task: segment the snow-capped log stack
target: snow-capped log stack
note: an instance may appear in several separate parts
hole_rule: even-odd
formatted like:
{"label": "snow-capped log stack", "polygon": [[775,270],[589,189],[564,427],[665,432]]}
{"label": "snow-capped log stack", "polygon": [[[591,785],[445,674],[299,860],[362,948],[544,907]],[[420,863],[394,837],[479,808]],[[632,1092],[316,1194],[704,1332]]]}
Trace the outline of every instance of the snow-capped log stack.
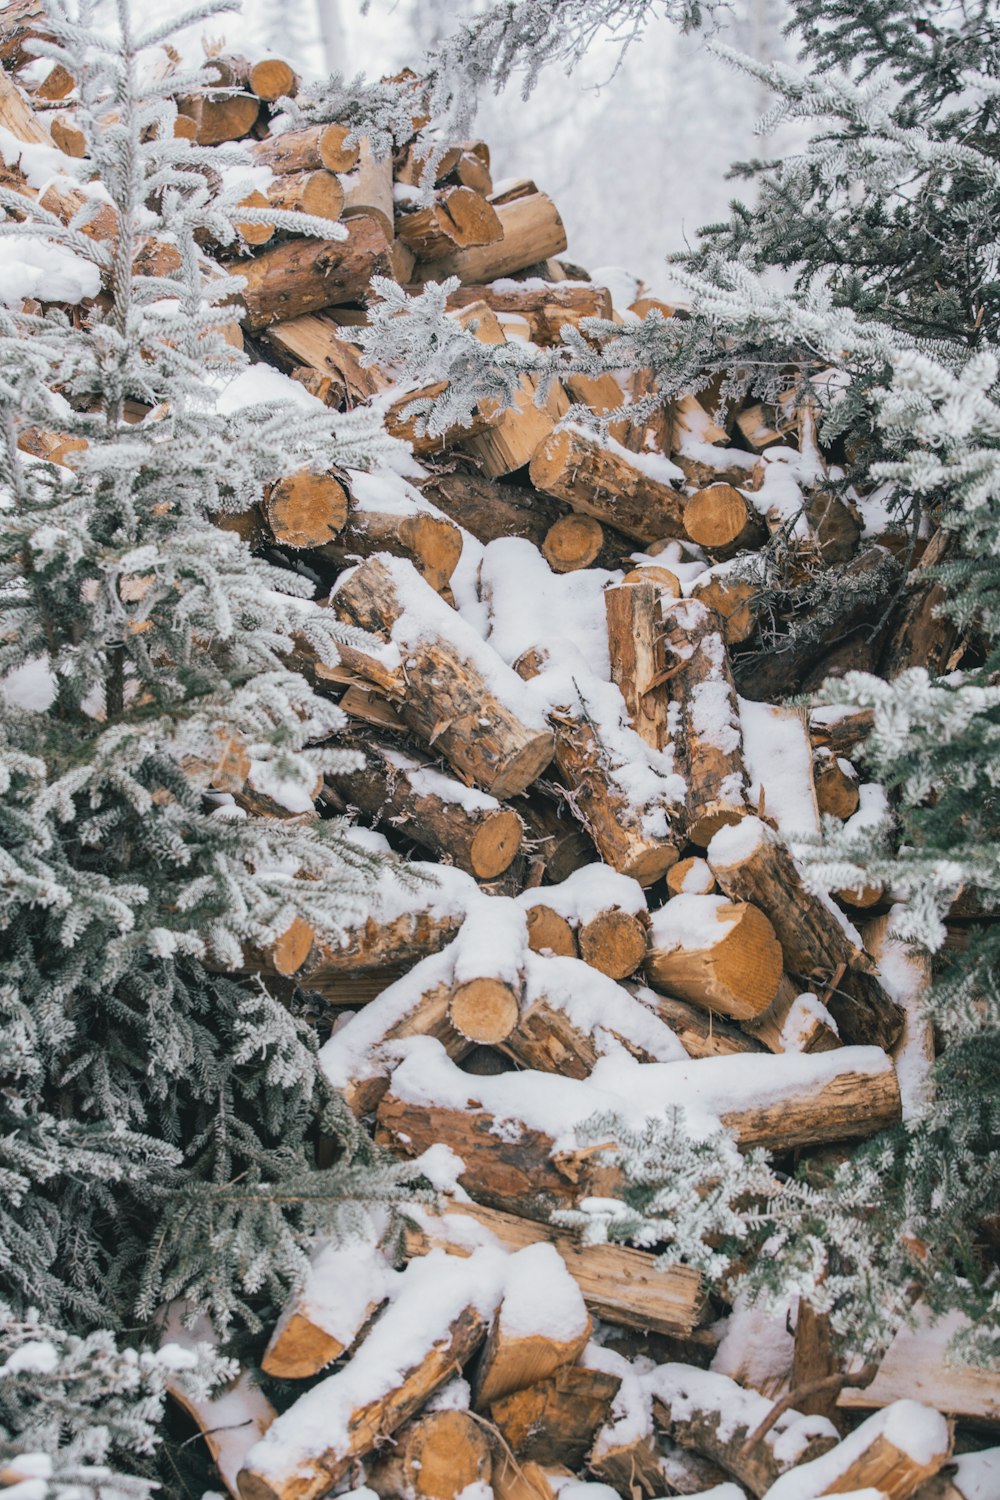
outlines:
{"label": "snow-capped log stack", "polygon": [[[275,562],[321,582],[317,606],[366,633],[330,667],[303,641],[288,664],[343,707],[365,767],[317,786],[315,803],[288,807],[257,790],[247,748],[226,745],[208,775],[215,792],[254,816],[348,815],[359,848],[403,855],[410,880],[387,870],[336,946],[296,919],[266,953],[245,952],[242,972],[336,1020],[322,1029],[321,1065],[363,1126],[449,1191],[436,1210],[414,1204],[400,1264],[372,1246],[314,1246],[311,1273],[258,1352],[281,1414],[238,1387],[195,1416],[217,1451],[221,1485],[243,1500],[309,1500],[343,1484],[409,1500],[449,1500],[473,1486],[502,1500],[551,1500],[568,1476],[598,1478],[621,1493],[801,1496],[861,1489],[906,1500],[945,1462],[950,1436],[933,1411],[913,1409],[918,1369],[892,1367],[885,1412],[846,1433],[704,1368],[721,1335],[699,1273],[627,1244],[583,1244],[550,1215],[616,1197],[623,1179],[586,1128],[596,1117],[640,1130],[676,1108],[728,1128],[741,1147],[834,1156],[908,1113],[933,1059],[933,1039],[918,1022],[922,970],[899,960],[887,892],[857,889],[817,896],[792,849],[827,817],[871,823],[886,799],[859,771],[871,713],[787,708],[782,701],[857,663],[893,674],[898,640],[908,666],[939,660],[945,624],[879,631],[871,580],[892,574],[905,541],[888,531],[877,501],[849,492],[811,427],[757,401],[718,403],[694,390],[641,420],[587,424],[624,401],[617,379],[572,377],[542,398],[527,377],[510,412],[483,405],[463,428],[429,436],[415,416],[444,384],[398,389],[393,371],[364,363],[354,330],[366,321],[372,276],[391,276],[411,290],[457,276],[447,308],[482,341],[557,347],[566,328],[586,338],[588,320],[675,316],[639,286],[625,304],[571,263],[557,206],[533,181],[494,185],[484,142],[448,142],[428,201],[416,134],[382,160],[340,120],[281,130],[273,104],[299,87],[284,58],[214,57],[220,92],[178,99],[177,133],[204,143],[241,141],[261,183],[246,205],[343,220],[345,239],[314,237],[248,219],[241,243],[201,252],[244,280],[228,336],[250,347],[249,400],[286,395],[345,411],[374,401],[416,453],[411,474],[291,471],[220,522]],[[44,6],[21,0],[0,12],[0,122],[14,141],[83,161],[73,82],[30,56],[30,39],[44,30]],[[835,555],[855,583],[775,649],[767,649],[781,595],[762,600],[760,550],[780,534],[799,575]],[[35,457],[71,467],[79,439],[31,428],[20,439]],[[68,219],[85,198],[68,185],[43,189],[42,205]],[[30,197],[37,193],[8,143],[3,182]],[[176,248],[146,243],[142,265],[168,275]],[[616,1327],[613,1346],[588,1342],[593,1320]],[[630,377],[628,396],[656,394],[649,371]],[[977,1421],[998,1419],[1000,1399],[968,1408]],[[106,237],[114,227],[99,213],[86,232]],[[868,1410],[860,1385],[843,1408]]]}

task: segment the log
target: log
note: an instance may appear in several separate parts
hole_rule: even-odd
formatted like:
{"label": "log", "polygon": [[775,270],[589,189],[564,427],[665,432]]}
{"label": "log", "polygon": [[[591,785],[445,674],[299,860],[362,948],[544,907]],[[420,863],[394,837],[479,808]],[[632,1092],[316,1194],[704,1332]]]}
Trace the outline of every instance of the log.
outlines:
{"label": "log", "polygon": [[346,240],[292,239],[264,250],[255,257],[221,263],[230,274],[244,278],[246,284],[239,294],[244,308],[243,324],[252,332],[261,332],[273,323],[294,318],[329,306],[363,300],[372,276],[390,274],[388,242],[378,221],[362,215],[346,225],[348,233]]}
{"label": "log", "polygon": [[830,1451],[837,1444],[838,1432],[825,1418],[807,1417],[794,1409],[784,1412],[763,1437],[747,1448],[747,1441],[768,1415],[772,1404],[754,1391],[744,1389],[724,1375],[702,1371],[683,1364],[663,1364],[648,1377],[653,1393],[653,1409],[657,1424],[673,1441],[685,1448],[692,1448],[732,1474],[754,1496],[772,1495],[771,1488],[785,1471],[799,1472],[798,1465]]}
{"label": "log", "polygon": [[464,306],[473,301],[485,301],[497,314],[518,315],[526,318],[532,341],[542,347],[558,346],[561,342],[561,330],[565,325],[578,326],[583,319],[592,317],[610,319],[613,311],[610,294],[605,288],[573,282],[565,285],[550,283],[540,288],[529,282],[516,289],[499,290],[489,285],[463,285],[448,295],[448,308]]}
{"label": "log", "polygon": [[752,582],[724,573],[710,570],[692,586],[691,596],[719,616],[723,625],[723,637],[727,646],[742,644],[753,634],[756,624],[753,602],[756,590]]}
{"label": "log", "polygon": [[345,220],[361,216],[375,220],[381,228],[388,243],[392,243],[394,236],[394,215],[392,161],[391,152],[380,158],[376,156],[367,137],[362,137],[359,142],[359,153],[357,163],[346,180],[343,214]]}
{"label": "log", "polygon": [[531,483],[538,489],[568,502],[574,509],[607,522],[634,539],[646,543],[683,535],[683,497],[675,490],[638,467],[633,456],[617,445],[611,447],[575,428],[563,428],[554,432],[535,452],[530,465]]}
{"label": "log", "polygon": [[69,115],[57,114],[50,117],[49,128],[54,143],[64,154],[81,160],[86,155],[86,140],[83,132]]}
{"label": "log", "polygon": [[441,281],[456,275],[462,283],[482,284],[505,277],[564,251],[568,243],[562,221],[553,203],[543,192],[535,192],[505,202],[492,201],[503,230],[503,238],[494,243],[460,249],[435,260],[418,264],[415,275],[418,281]]}
{"label": "log", "polygon": [[404,827],[407,835],[481,880],[493,879],[507,869],[520,849],[523,830],[516,813],[488,795],[453,780],[427,761],[422,761],[377,743],[368,743],[366,767],[356,772],[327,778],[344,802],[374,817]]}
{"label": "log", "polygon": [[52,39],[43,0],[11,0],[0,12],[0,60],[8,71],[16,71],[37,55],[30,45],[32,38]]}
{"label": "log", "polygon": [[367,1467],[366,1485],[384,1500],[405,1496],[417,1500],[452,1500],[470,1486],[489,1486],[492,1477],[493,1461],[489,1437],[472,1415],[462,1410],[446,1409],[425,1414],[397,1433],[391,1453]]}
{"label": "log", "polygon": [[422,492],[436,507],[452,518],[484,545],[501,537],[518,536],[531,541],[540,549],[551,526],[562,517],[564,508],[560,503],[529,488],[511,484],[497,486],[474,472],[456,471],[434,475],[422,485]]}
{"label": "log", "polygon": [[958,1419],[976,1423],[1000,1423],[1000,1375],[984,1367],[958,1363],[950,1356],[949,1346],[956,1335],[969,1331],[969,1321],[959,1312],[949,1312],[936,1320],[925,1306],[917,1306],[915,1327],[902,1326],[888,1347],[873,1381],[863,1388],[846,1386],[838,1396],[837,1405],[847,1411],[880,1409],[900,1400],[925,1402]]}
{"label": "log", "polygon": [[252,92],[265,102],[272,103],[283,97],[293,98],[298,91],[299,78],[290,64],[284,59],[277,57],[265,57],[250,66],[249,77],[249,85]]}
{"label": "log", "polygon": [[663,1458],[651,1432],[622,1440],[615,1433],[615,1424],[611,1423],[598,1431],[586,1462],[587,1470],[599,1481],[610,1486],[628,1500],[653,1500],[665,1493],[670,1480],[664,1469]]}
{"label": "log", "polygon": [[331,475],[302,470],[277,482],[266,496],[263,503],[264,515],[275,542],[296,549],[322,547],[342,530],[347,521],[348,497],[343,485]]}
{"label": "log", "polygon": [[382,923],[370,917],[350,931],[345,945],[335,948],[316,943],[299,975],[301,985],[333,1000],[348,977],[414,962],[436,952],[448,942],[460,926],[461,918],[457,913],[441,916],[418,910]]}
{"label": "log", "polygon": [[565,414],[568,404],[561,387],[556,383],[550,388],[545,405],[539,406],[536,401],[537,384],[533,378],[525,376],[521,381],[514,405],[502,411],[494,411],[489,403],[481,403],[480,410],[486,418],[486,423],[481,430],[462,440],[462,451],[470,457],[486,475],[497,479],[527,465],[538,448],[552,432],[556,421]]}
{"label": "log", "polygon": [[937,1410],[913,1401],[899,1401],[869,1418],[836,1447],[813,1460],[807,1460],[768,1491],[768,1500],[800,1500],[804,1496],[877,1494],[887,1500],[910,1500],[925,1481],[933,1477],[949,1459],[952,1444],[949,1424]]}
{"label": "log", "polygon": [[578,936],[581,958],[589,965],[614,980],[624,979],[638,968],[645,958],[647,942],[646,922],[634,914],[624,910],[611,908],[599,913],[580,926]]}
{"label": "log", "polygon": [[796,1051],[808,1054],[835,1049],[842,1044],[830,1013],[813,992],[800,992],[798,985],[784,974],[775,999],[769,1007],[757,1017],[744,1023],[747,1033],[762,1041],[769,1051],[776,1053]]}
{"label": "log", "polygon": [[[788,851],[757,818],[746,818],[738,828],[718,832],[709,849],[709,863],[721,888],[736,901],[751,901],[769,914],[789,972],[806,981],[822,995],[847,1042],[891,1047],[903,1027],[903,1012],[876,980],[872,961],[865,952],[858,933],[854,942],[832,909],[808,891]],[[842,1005],[833,989],[846,992]]]}
{"label": "log", "polygon": [[337,173],[350,173],[358,164],[361,148],[356,144],[348,146],[344,143],[350,132],[349,127],[337,124],[310,126],[284,132],[253,144],[251,150],[256,163],[268,167],[278,175],[321,170]]}
{"label": "log", "polygon": [[630,988],[644,999],[678,1038],[689,1056],[694,1059],[727,1056],[766,1051],[764,1044],[739,1026],[712,1012],[633,983]]}
{"label": "log", "polygon": [[[518,1252],[509,1264],[504,1295],[477,1364],[473,1385],[474,1404],[482,1412],[502,1398],[547,1379],[563,1366],[574,1364],[585,1349],[593,1327],[579,1289],[551,1243],[539,1242]],[[545,1287],[544,1304],[539,1297],[539,1287]]]}
{"label": "log", "polygon": [[665,652],[660,590],[653,581],[626,581],[604,591],[612,679],[621,691],[632,726],[640,738],[657,750],[663,749],[668,740],[668,700],[665,687]]}
{"label": "log", "polygon": [[304,1285],[293,1293],[284,1306],[261,1359],[262,1370],[273,1378],[294,1380],[310,1378],[351,1348],[385,1299],[389,1283],[388,1266],[375,1246],[362,1241],[339,1248],[332,1244],[321,1246],[313,1256]]}
{"label": "log", "polygon": [[361,366],[358,347],[350,343],[343,330],[328,316],[307,315],[273,324],[264,335],[269,351],[273,353],[279,366],[290,371],[304,365],[331,379],[342,394],[339,398],[349,407],[367,400],[388,384],[377,372]]}
{"label": "log", "polygon": [[738,1020],[751,1019],[765,1011],[777,995],[782,973],[782,952],[771,923],[760,909],[745,902],[729,902],[718,896],[679,895],[652,916],[646,971],[653,985],[701,1007]]}
{"label": "log", "polygon": [[408,726],[428,744],[435,744],[453,767],[499,798],[523,791],[546,767],[553,755],[553,736],[527,705],[515,675],[457,614],[446,606],[409,563],[378,554],[341,579],[331,602],[340,617],[369,631],[390,633],[404,656],[406,686],[400,712]]}
{"label": "log", "polygon": [[542,547],[543,554],[553,572],[562,574],[588,567],[596,560],[604,545],[604,532],[599,522],[589,515],[572,514],[556,521],[546,534]]}
{"label": "log", "polygon": [[335,221],[340,219],[345,200],[344,189],[338,177],[327,170],[311,170],[276,177],[266,188],[267,202],[276,209],[303,213]]}
{"label": "log", "polygon": [[679,895],[684,893],[701,895],[712,894],[716,888],[715,877],[707,860],[693,855],[678,862],[667,874],[667,885],[671,895]]}
{"label": "log", "polygon": [[[348,1471],[352,1463],[409,1420],[450,1376],[465,1363],[485,1336],[491,1310],[490,1280],[495,1279],[495,1260],[486,1251],[464,1259],[435,1254],[413,1262],[401,1273],[399,1289],[349,1365],[312,1388],[274,1422],[263,1439],[252,1448],[239,1475],[240,1500],[317,1500]],[[414,1319],[425,1335],[418,1350],[413,1331]],[[390,1386],[385,1364],[397,1382]]]}
{"label": "log", "polygon": [[932,537],[909,581],[910,586],[906,599],[884,652],[885,671],[891,680],[913,666],[925,667],[933,678],[949,670],[949,659],[959,638],[961,627],[951,618],[939,614],[940,607],[948,597],[946,589],[939,581],[926,581],[926,571],[945,562],[954,545],[951,533],[939,529]]}
{"label": "log", "polygon": [[706,1305],[701,1273],[680,1264],[657,1269],[655,1255],[615,1244],[581,1245],[578,1236],[562,1233],[547,1223],[534,1221],[466,1200],[449,1204],[447,1213],[429,1212],[421,1217],[420,1226],[407,1232],[406,1254],[419,1254],[436,1245],[454,1254],[469,1254],[472,1245],[482,1241],[483,1230],[511,1252],[538,1243],[552,1243],[579,1287],[589,1312],[605,1321],[627,1327],[652,1330],[670,1336],[686,1336],[698,1325]]}
{"label": "log", "polygon": [[685,757],[687,834],[691,842],[704,849],[720,827],[737,822],[748,813],[746,776],[742,756],[742,740],[737,697],[719,619],[701,603],[691,599],[663,603],[666,659],[672,671],[669,683],[670,696],[679,709],[680,721],[674,740],[684,746]]}
{"label": "log", "polygon": [[684,526],[687,536],[717,559],[725,560],[744,550],[755,550],[763,543],[766,533],[753,508],[737,489],[727,483],[715,483],[699,490],[689,499],[684,510]]}
{"label": "log", "polygon": [[574,822],[565,799],[557,806],[533,788],[531,796],[513,799],[511,805],[523,823],[526,833],[526,846],[532,858],[541,864],[545,879],[554,884],[559,884],[575,871],[589,864],[598,857],[590,837]]}
{"label": "log", "polygon": [[575,1365],[563,1367],[547,1379],[495,1401],[490,1409],[490,1418],[517,1457],[542,1464],[563,1463],[572,1468],[580,1468],[598,1430],[606,1421],[621,1381],[617,1376]]}
{"label": "log", "polygon": [[219,75],[217,83],[207,85],[203,93],[178,97],[178,111],[196,120],[195,140],[201,146],[212,146],[238,140],[250,133],[260,114],[260,100],[250,92],[236,92],[210,97],[219,89],[247,89],[249,69],[244,59],[213,57],[206,61]]}
{"label": "log", "polygon": [[351,509],[342,533],[323,548],[324,556],[341,565],[348,565],[381,552],[408,559],[432,588],[439,593],[448,585],[461,556],[463,543],[460,529],[446,517],[415,509],[409,513],[355,507]]}
{"label": "log", "polygon": [[474,189],[485,197],[489,197],[493,192],[493,180],[490,168],[490,159],[489,148],[482,142],[476,142],[471,149],[463,150],[453,169],[452,175],[460,184]]}
{"label": "log", "polygon": [[419,260],[429,261],[446,256],[461,248],[496,244],[503,239],[503,227],[495,209],[479,192],[468,186],[459,186],[446,191],[432,204],[400,217],[397,233]]}
{"label": "log", "polygon": [[573,927],[566,918],[539,899],[527,909],[528,944],[532,952],[553,956],[578,957],[577,937]]}
{"label": "log", "polygon": [[813,778],[819,812],[845,820],[856,812],[860,803],[858,776],[850,762],[833,755],[827,748],[823,747],[814,752]]}

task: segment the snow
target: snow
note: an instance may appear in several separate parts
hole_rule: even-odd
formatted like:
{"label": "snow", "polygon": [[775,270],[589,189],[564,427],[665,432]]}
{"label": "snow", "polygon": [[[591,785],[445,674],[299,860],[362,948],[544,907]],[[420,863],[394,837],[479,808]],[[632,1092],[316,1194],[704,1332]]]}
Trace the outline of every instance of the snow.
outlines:
{"label": "snow", "polygon": [[691,951],[713,947],[724,938],[738,914],[727,898],[715,895],[690,895],[683,893],[673,897],[664,907],[652,914],[650,936],[651,946],[668,953],[680,949]]}
{"label": "snow", "polygon": [[262,362],[244,368],[232,378],[206,375],[205,379],[217,388],[216,410],[221,414],[232,414],[246,407],[261,404],[267,405],[278,402],[291,402],[310,412],[326,412],[324,404],[301,384]]}
{"label": "snow", "polygon": [[495,978],[514,986],[519,985],[527,951],[527,922],[525,912],[512,897],[484,897],[479,901],[471,904],[454,946],[453,983],[459,985],[484,976]]}
{"label": "snow", "polygon": [[524,891],[515,899],[528,910],[534,905],[544,905],[555,911],[574,926],[585,925],[604,912],[617,909],[634,916],[646,911],[646,893],[636,880],[600,863],[584,865],[558,884]]}
{"label": "snow", "polygon": [[558,1251],[552,1244],[543,1242],[526,1247],[511,1256],[505,1275],[504,1294],[499,1313],[499,1329],[507,1338],[520,1339],[536,1336],[567,1344],[581,1338],[589,1327],[589,1318],[579,1286],[569,1273]]}
{"label": "snow", "polygon": [[780,1476],[767,1492],[766,1500],[816,1500],[820,1495],[836,1493],[837,1480],[870,1446],[880,1434],[919,1465],[929,1465],[936,1456],[946,1454],[951,1444],[947,1420],[936,1411],[915,1401],[904,1400],[895,1403],[869,1418],[827,1453]]}
{"label": "snow", "polygon": [[811,992],[804,992],[795,998],[782,1025],[780,1040],[784,1052],[801,1051],[811,1038],[817,1022],[827,1026],[835,1035],[839,1035],[835,1020],[825,1005]]}
{"label": "snow", "polygon": [[352,1414],[357,1410],[381,1400],[397,1389],[434,1346],[448,1341],[450,1325],[469,1307],[474,1307],[483,1319],[490,1319],[501,1297],[506,1269],[504,1253],[484,1248],[467,1257],[451,1256],[438,1249],[410,1262],[397,1276],[393,1298],[347,1366],[323,1380],[294,1402],[274,1423],[247,1456],[247,1466],[276,1483],[287,1483],[307,1474],[316,1455],[326,1453],[341,1457],[349,1451]]}
{"label": "snow", "polygon": [[32,298],[42,302],[80,303],[83,299],[96,297],[100,290],[100,272],[98,266],[72,251],[45,238],[25,235],[0,237],[0,300],[6,307],[19,308],[25,299]]}
{"label": "snow", "polygon": [[56,680],[49,667],[47,657],[41,656],[32,659],[13,669],[0,682],[0,692],[10,706],[33,712],[46,712],[55,700],[57,691]]}
{"label": "snow", "polygon": [[591,281],[596,286],[606,288],[611,295],[613,308],[624,313],[641,294],[642,282],[634,273],[620,266],[615,265],[599,266],[591,271]]}
{"label": "snow", "polygon": [[756,808],[763,790],[765,811],[785,837],[819,832],[819,816],[813,787],[812,752],[805,715],[799,711],[739,698],[738,703],[743,736],[743,756],[749,782],[748,800]]}
{"label": "snow", "polygon": [[440,985],[450,983],[454,960],[449,946],[423,959],[366,1005],[345,1024],[337,1028],[319,1051],[318,1060],[323,1073],[334,1088],[344,1090],[354,1080],[383,1075],[389,1070],[379,1049],[389,1031],[420,1005],[424,996]]}
{"label": "snow", "polygon": [[934,1058],[933,1032],[931,1022],[924,1012],[924,1000],[930,980],[930,962],[926,954],[907,945],[894,933],[894,912],[890,914],[885,930],[871,951],[878,962],[880,980],[885,990],[905,1013],[903,1031],[893,1053],[900,1087],[903,1121],[913,1121],[919,1118],[933,1097],[931,1072]]}
{"label": "snow", "polygon": [[860,783],[858,790],[860,799],[858,809],[843,824],[844,833],[849,837],[855,837],[878,827],[891,818],[891,812],[886,791],[879,783]]}
{"label": "snow", "polygon": [[789,1322],[792,1306],[792,1298],[774,1310],[758,1305],[749,1305],[744,1295],[738,1295],[730,1314],[714,1326],[721,1337],[710,1366],[712,1372],[727,1376],[742,1386],[748,1386],[770,1400],[778,1399],[788,1389],[793,1363],[794,1341]]}
{"label": "snow", "polygon": [[393,1270],[378,1248],[367,1238],[342,1246],[324,1245],[314,1253],[308,1274],[295,1305],[297,1311],[318,1327],[345,1346],[350,1346],[373,1306],[377,1306],[391,1296],[400,1273]]}
{"label": "snow", "polygon": [[756,816],[748,816],[734,824],[724,825],[713,837],[707,849],[708,862],[712,869],[736,866],[748,859],[766,842],[767,834],[764,824]]}
{"label": "snow", "polygon": [[404,885],[395,873],[393,851],[384,836],[359,826],[342,829],[341,836],[357,847],[389,859],[372,872],[370,910],[384,924],[406,915],[424,911],[436,919],[463,916],[472,901],[483,898],[474,877],[452,866],[412,860],[406,861],[406,871],[418,883]]}
{"label": "snow", "polygon": [[[721,1443],[728,1442],[742,1427],[751,1433],[771,1412],[773,1402],[753,1391],[743,1389],[725,1376],[682,1364],[663,1364],[649,1375],[648,1383],[655,1396],[670,1406],[672,1420],[685,1422],[700,1412],[717,1412],[720,1416],[715,1430]],[[827,1418],[803,1415],[791,1409],[779,1417],[765,1440],[781,1462],[794,1463],[806,1449],[811,1439],[821,1436],[837,1437],[836,1429]],[[768,1493],[768,1500],[779,1500],[775,1486]]]}
{"label": "snow", "polygon": [[434,797],[445,803],[457,806],[467,813],[492,812],[499,810],[501,805],[497,799],[475,787],[469,786],[432,766],[424,765],[403,753],[391,750],[381,750],[380,754],[385,762],[404,774],[414,794],[420,797]]}
{"label": "snow", "polygon": [[953,1460],[955,1467],[954,1483],[965,1500],[995,1500],[1000,1491],[1000,1448],[996,1448],[962,1455]]}
{"label": "snow", "polygon": [[693,858],[682,879],[681,894],[709,894],[714,881],[714,877],[710,866],[706,859],[698,858]]}
{"label": "snow", "polygon": [[19,1346],[0,1367],[0,1378],[18,1374],[51,1374],[59,1365],[59,1355],[55,1346],[50,1340],[32,1340]]}

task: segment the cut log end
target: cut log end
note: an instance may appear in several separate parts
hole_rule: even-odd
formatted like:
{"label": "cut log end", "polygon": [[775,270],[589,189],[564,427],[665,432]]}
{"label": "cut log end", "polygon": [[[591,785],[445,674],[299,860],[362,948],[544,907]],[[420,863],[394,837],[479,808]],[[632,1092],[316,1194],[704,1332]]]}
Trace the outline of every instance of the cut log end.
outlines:
{"label": "cut log end", "polygon": [[715,878],[707,861],[699,857],[690,857],[678,862],[667,874],[667,886],[672,895],[686,894],[711,894],[715,889]]}
{"label": "cut log end", "polygon": [[530,907],[527,919],[528,943],[530,949],[537,953],[550,953],[557,956],[577,957],[576,936],[570,923],[560,914],[544,903]]}
{"label": "cut log end", "polygon": [[[719,934],[715,941],[688,947],[678,944],[663,949],[657,945],[655,918],[652,944],[647,961],[647,970],[653,983],[672,995],[739,1020],[749,1020],[766,1010],[778,992],[783,970],[783,954],[771,923],[761,910],[751,904],[728,902],[714,908]],[[711,904],[714,898],[689,898]],[[672,910],[673,902],[665,910]]]}
{"label": "cut log end", "polygon": [[735,487],[727,483],[716,483],[703,488],[690,498],[684,510],[684,527],[689,539],[712,553],[728,554],[760,540],[759,528],[755,524],[755,518],[748,503]]}
{"label": "cut log end", "polygon": [[665,876],[667,872],[677,861],[679,853],[676,847],[666,843],[658,843],[657,845],[640,849],[633,858],[624,861],[620,872],[633,878],[644,888],[648,888]]}
{"label": "cut log end", "polygon": [[482,880],[493,879],[507,870],[520,849],[523,831],[520,820],[511,809],[502,809],[484,821],[473,837],[469,857],[473,873]]}
{"label": "cut log end", "polygon": [[346,523],[348,512],[348,498],[344,487],[332,476],[302,471],[277,482],[265,503],[265,512],[276,541],[297,549],[322,546],[338,535]]}
{"label": "cut log end", "polygon": [[526,790],[550,763],[554,752],[554,738],[550,732],[539,732],[512,756],[502,759],[495,772],[491,777],[487,789],[494,796],[502,800]]}
{"label": "cut log end", "polygon": [[687,831],[690,842],[701,848],[707,848],[715,834],[723,827],[737,824],[750,813],[750,808],[738,809],[729,804],[718,806],[710,806],[698,814],[689,825]]}
{"label": "cut log end", "polygon": [[252,92],[266,102],[273,102],[282,97],[291,97],[295,94],[298,84],[297,76],[290,64],[279,58],[266,58],[254,64],[250,69],[249,82]]}
{"label": "cut log end", "polygon": [[599,914],[580,928],[580,955],[589,965],[615,980],[622,979],[633,973],[643,961],[647,947],[645,926],[636,916],[621,910],[610,910]]}
{"label": "cut log end", "polygon": [[485,977],[471,980],[454,988],[449,1005],[449,1019],[458,1032],[472,1042],[488,1045],[495,1045],[507,1039],[517,1024],[519,1009],[518,997],[508,984],[494,978]]}
{"label": "cut log end", "polygon": [[598,556],[604,543],[604,530],[596,519],[585,515],[568,515],[556,521],[546,535],[542,549],[544,556],[555,573],[567,573],[588,567]]}

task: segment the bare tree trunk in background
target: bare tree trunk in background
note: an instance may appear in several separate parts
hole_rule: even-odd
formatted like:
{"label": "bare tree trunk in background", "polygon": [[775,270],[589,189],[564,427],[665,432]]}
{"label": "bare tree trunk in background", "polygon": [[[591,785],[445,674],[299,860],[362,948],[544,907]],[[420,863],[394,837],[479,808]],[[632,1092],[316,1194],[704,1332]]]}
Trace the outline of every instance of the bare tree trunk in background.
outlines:
{"label": "bare tree trunk in background", "polygon": [[316,0],[320,40],[324,70],[331,72],[349,72],[345,34],[339,0]]}

